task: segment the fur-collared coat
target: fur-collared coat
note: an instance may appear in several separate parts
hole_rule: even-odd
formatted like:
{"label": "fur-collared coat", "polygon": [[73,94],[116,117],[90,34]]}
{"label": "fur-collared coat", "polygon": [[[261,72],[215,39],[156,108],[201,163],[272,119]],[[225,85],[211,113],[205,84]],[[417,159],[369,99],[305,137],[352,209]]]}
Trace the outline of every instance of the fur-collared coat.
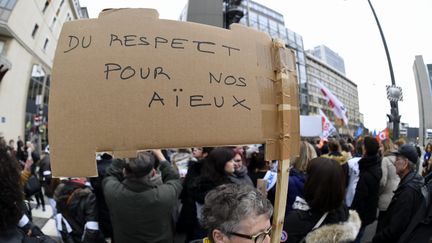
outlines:
{"label": "fur-collared coat", "polygon": [[314,243],[318,242],[323,243],[336,243],[351,242],[355,240],[361,226],[361,221],[359,216],[357,212],[353,210],[349,210],[349,216],[348,221],[334,224],[325,225],[309,233],[306,237],[306,243]]}

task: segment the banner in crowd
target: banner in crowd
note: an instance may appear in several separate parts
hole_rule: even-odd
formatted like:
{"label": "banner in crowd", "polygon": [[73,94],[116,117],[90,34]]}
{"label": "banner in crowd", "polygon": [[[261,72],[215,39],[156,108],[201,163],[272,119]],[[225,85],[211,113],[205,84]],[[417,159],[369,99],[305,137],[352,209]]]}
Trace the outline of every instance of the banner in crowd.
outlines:
{"label": "banner in crowd", "polygon": [[321,92],[324,96],[325,98],[328,102],[328,104],[334,113],[337,118],[342,120],[344,124],[344,125],[348,125],[348,121],[347,112],[345,107],[339,99],[326,87],[317,79],[316,80]]}
{"label": "banner in crowd", "polygon": [[303,137],[317,137],[321,136],[323,131],[322,120],[321,116],[317,115],[312,115],[308,116],[304,115],[300,115],[300,136]]}
{"label": "banner in crowd", "polygon": [[[49,105],[50,115],[50,138],[52,168],[55,176],[71,176],[76,177],[97,175],[95,153],[104,151],[111,152],[116,158],[136,157],[136,151],[145,149],[268,143],[266,152],[278,146],[282,130],[289,134],[289,139],[284,139],[285,147],[293,149],[298,147],[299,139],[298,89],[295,68],[295,56],[293,51],[282,48],[283,64],[274,62],[272,38],[266,34],[238,24],[232,24],[230,30],[189,22],[159,19],[157,11],[150,9],[116,9],[100,13],[99,19],[87,19],[66,22],[63,26],[55,55]],[[287,69],[287,84],[279,85],[274,71],[279,65]],[[282,116],[286,118],[282,124],[277,121]],[[276,159],[278,152],[268,153]],[[288,94],[282,97],[277,94]]]}
{"label": "banner in crowd", "polygon": [[324,138],[328,138],[332,133],[336,132],[336,130],[335,128],[323,111],[320,109],[319,108],[319,112],[321,116],[322,126],[322,135],[319,137]]}

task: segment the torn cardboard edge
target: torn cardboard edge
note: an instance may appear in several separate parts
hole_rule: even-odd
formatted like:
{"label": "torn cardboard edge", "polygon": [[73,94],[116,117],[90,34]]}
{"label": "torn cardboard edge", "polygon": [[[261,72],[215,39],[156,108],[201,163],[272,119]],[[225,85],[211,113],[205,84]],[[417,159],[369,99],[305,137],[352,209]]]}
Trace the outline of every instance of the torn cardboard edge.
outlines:
{"label": "torn cardboard edge", "polygon": [[293,105],[291,102],[296,100],[297,96],[292,96],[292,93],[296,94],[297,92],[289,88],[297,88],[289,83],[293,82],[297,82],[297,80],[290,80],[295,77],[288,74],[290,72],[295,72],[295,58],[292,50],[286,50],[285,43],[280,39],[273,39],[273,43],[271,52],[272,54],[272,67],[275,72],[274,87],[277,98],[278,124],[280,133],[278,139],[270,139],[266,141],[266,145],[265,156],[268,161],[271,158],[276,158],[279,160],[285,160],[294,154],[297,154],[299,149],[295,149],[299,146],[299,138],[297,139],[290,134],[296,134],[291,129],[300,125],[298,124],[291,124],[296,121],[296,114],[298,114],[298,107],[295,101]]}

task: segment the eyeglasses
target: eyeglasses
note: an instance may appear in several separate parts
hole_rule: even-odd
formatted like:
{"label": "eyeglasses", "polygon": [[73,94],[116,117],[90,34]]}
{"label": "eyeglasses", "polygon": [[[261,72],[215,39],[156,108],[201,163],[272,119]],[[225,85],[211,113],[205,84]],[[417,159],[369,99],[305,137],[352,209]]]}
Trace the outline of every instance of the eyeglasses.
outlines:
{"label": "eyeglasses", "polygon": [[242,238],[249,239],[255,242],[256,243],[263,243],[267,236],[270,236],[272,231],[272,227],[271,226],[263,232],[260,232],[254,235],[249,235],[233,232],[228,232],[229,234],[237,236]]}

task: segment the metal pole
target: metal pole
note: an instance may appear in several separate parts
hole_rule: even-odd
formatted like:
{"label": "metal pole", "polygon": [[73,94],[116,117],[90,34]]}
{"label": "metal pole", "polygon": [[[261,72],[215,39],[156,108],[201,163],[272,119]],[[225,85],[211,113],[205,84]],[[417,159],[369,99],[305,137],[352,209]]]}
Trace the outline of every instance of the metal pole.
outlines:
{"label": "metal pole", "polygon": [[247,26],[250,27],[250,0],[247,0]]}
{"label": "metal pole", "polygon": [[[392,85],[395,86],[395,79],[390,56],[386,42],[380,23],[374,9],[370,0],[368,0],[369,5],[371,9],[377,24],[383,43],[387,58],[390,74]],[[400,137],[399,136],[399,128],[400,118],[398,110],[398,102],[396,101],[390,101],[391,109],[391,113],[389,116],[390,122],[393,122],[393,140],[395,140]]]}

